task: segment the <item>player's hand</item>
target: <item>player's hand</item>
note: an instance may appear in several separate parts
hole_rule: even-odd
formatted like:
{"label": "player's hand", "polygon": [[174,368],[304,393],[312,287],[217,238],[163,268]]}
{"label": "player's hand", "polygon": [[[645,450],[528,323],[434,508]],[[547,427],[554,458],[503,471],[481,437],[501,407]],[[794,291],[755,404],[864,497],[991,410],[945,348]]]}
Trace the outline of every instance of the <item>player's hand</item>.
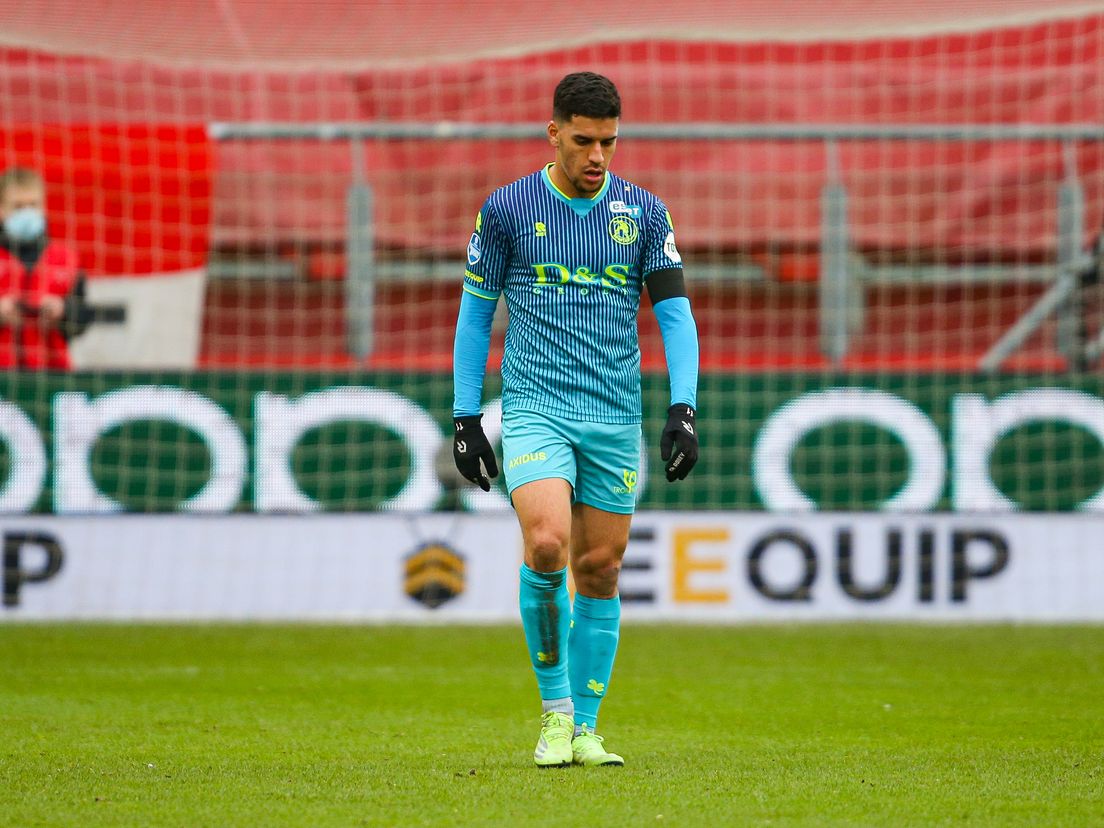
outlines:
{"label": "player's hand", "polygon": [[696,430],[694,409],[687,404],[675,404],[668,409],[668,419],[663,431],[661,441],[661,458],[665,463],[666,478],[669,482],[685,479],[698,460],[698,439]]}
{"label": "player's hand", "polygon": [[454,430],[453,453],[456,467],[464,478],[477,485],[484,491],[490,491],[490,480],[498,476],[498,466],[494,452],[481,426],[482,414],[454,418]]}

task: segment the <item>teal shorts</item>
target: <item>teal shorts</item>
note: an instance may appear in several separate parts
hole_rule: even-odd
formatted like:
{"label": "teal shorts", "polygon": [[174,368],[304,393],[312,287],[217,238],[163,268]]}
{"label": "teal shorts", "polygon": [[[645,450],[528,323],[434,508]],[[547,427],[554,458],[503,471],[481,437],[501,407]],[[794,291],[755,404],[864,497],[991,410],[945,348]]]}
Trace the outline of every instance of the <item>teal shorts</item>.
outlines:
{"label": "teal shorts", "polygon": [[561,419],[531,411],[512,411],[503,413],[501,445],[506,486],[510,495],[519,486],[539,479],[562,478],[573,487],[573,500],[611,513],[632,514],[635,508],[641,452],[641,428],[639,423],[611,424]]}

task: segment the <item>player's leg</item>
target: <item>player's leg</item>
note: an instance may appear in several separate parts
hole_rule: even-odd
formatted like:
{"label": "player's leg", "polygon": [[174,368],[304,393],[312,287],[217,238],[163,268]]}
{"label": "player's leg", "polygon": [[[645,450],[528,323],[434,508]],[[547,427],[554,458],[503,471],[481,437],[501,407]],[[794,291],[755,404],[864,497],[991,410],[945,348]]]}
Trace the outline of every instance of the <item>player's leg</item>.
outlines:
{"label": "player's leg", "polygon": [[570,622],[570,606],[567,583],[567,565],[571,518],[570,487],[565,480],[553,478],[525,483],[513,492],[513,502],[521,526],[524,550],[524,563],[521,569],[520,607],[525,635],[541,695],[546,709],[555,709],[549,702],[562,701],[567,705],[558,711],[570,715],[570,692],[567,671],[567,635]]}
{"label": "player's leg", "polygon": [[569,672],[575,715],[574,762],[587,765],[623,765],[621,756],[607,752],[595,732],[599,708],[608,691],[619,639],[620,607],[617,585],[635,503],[637,472],[640,454],[639,426],[594,425],[578,455],[578,488],[573,509],[571,563],[576,592],[568,651]]}
{"label": "player's leg", "polygon": [[564,765],[572,762],[573,711],[567,665],[567,643],[570,620],[570,603],[567,584],[568,545],[570,538],[572,485],[575,474],[573,450],[548,420],[522,411],[503,415],[503,462],[507,486],[521,527],[525,559],[520,571],[519,606],[526,643],[542,701],[542,732],[533,757],[538,766]]}
{"label": "player's leg", "polygon": [[599,708],[608,688],[619,641],[620,601],[617,591],[617,580],[628,537],[631,515],[610,513],[578,502],[573,508],[571,565],[576,589],[568,647],[569,676],[575,713],[575,738],[573,742],[573,758],[576,763],[588,765],[622,765],[623,758],[604,750],[601,739],[595,732]]}
{"label": "player's leg", "polygon": [[571,486],[562,479],[552,478],[529,482],[514,490],[513,501],[522,530],[524,550],[524,562],[520,573],[519,605],[526,642],[542,701],[542,731],[533,756],[538,766],[564,765],[572,763],[571,740],[574,734],[574,719],[568,671],[568,639],[571,611],[567,583],[567,565],[571,518]]}

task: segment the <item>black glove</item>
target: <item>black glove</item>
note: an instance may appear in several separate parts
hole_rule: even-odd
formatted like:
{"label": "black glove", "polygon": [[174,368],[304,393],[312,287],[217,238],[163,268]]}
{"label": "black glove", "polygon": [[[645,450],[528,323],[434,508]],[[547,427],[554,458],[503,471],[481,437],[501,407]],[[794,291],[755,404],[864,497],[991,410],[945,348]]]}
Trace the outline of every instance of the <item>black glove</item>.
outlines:
{"label": "black glove", "polygon": [[454,430],[453,453],[456,466],[463,477],[486,491],[490,490],[490,478],[498,477],[498,466],[494,452],[481,426],[482,414],[454,418]]}
{"label": "black glove", "polygon": [[666,464],[665,470],[668,482],[685,479],[698,460],[698,440],[695,424],[695,410],[688,405],[679,403],[670,407],[668,411],[668,419],[663,431],[661,441],[661,458]]}

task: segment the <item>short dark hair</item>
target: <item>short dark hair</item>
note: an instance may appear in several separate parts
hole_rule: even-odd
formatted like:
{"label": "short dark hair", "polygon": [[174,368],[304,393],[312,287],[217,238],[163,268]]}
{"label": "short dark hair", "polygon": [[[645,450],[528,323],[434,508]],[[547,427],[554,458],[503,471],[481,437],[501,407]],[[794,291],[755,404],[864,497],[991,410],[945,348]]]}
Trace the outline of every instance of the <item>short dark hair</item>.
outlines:
{"label": "short dark hair", "polygon": [[559,122],[566,122],[576,115],[594,119],[621,118],[621,100],[616,86],[605,76],[592,72],[579,72],[566,75],[556,87],[553,98],[553,119]]}

